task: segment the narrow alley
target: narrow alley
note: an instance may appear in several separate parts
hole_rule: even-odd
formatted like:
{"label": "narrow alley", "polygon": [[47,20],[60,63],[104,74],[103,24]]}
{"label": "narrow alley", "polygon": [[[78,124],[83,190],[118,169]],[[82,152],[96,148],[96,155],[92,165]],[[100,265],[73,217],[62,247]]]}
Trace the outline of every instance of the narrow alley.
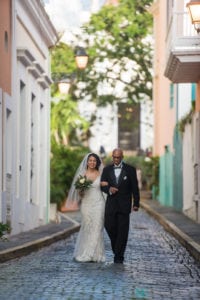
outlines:
{"label": "narrow alley", "polygon": [[6,300],[18,299],[23,300],[55,300],[59,299],[80,300],[99,299],[103,300],[116,299],[146,299],[157,300],[162,299],[166,300],[173,299],[179,300],[200,299],[200,266],[188,252],[185,248],[181,246],[177,240],[164,230],[162,226],[142,209],[137,213],[132,213],[130,231],[124,265],[119,265],[113,264],[113,259],[108,238],[105,232],[105,239],[106,255],[107,259],[105,263],[78,263],[73,260],[72,256],[77,233],[73,234],[69,238],[60,241],[22,258],[11,260],[1,264],[0,275],[0,300]]}

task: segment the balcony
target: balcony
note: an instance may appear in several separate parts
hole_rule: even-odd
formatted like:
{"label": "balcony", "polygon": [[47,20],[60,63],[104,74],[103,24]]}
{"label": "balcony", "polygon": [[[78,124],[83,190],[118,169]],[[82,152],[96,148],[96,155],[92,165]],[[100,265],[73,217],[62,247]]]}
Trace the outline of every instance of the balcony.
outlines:
{"label": "balcony", "polygon": [[166,66],[164,75],[168,78],[175,83],[181,83],[198,82],[200,79],[200,34],[199,36],[191,23],[188,13],[183,12],[181,13],[174,13],[169,26],[166,39]]}

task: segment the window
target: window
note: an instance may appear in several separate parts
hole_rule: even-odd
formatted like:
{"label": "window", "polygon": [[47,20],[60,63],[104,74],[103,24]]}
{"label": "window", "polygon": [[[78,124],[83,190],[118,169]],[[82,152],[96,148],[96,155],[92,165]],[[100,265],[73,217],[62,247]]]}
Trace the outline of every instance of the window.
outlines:
{"label": "window", "polygon": [[5,31],[4,36],[4,48],[7,53],[8,51],[8,35],[7,31]]}
{"label": "window", "polygon": [[35,105],[36,99],[34,94],[32,94],[31,97],[31,144],[30,151],[31,149],[30,158],[30,186],[30,203],[35,202],[34,200],[35,190],[34,192],[35,174],[35,152],[36,148],[35,126],[36,125],[35,120]]}

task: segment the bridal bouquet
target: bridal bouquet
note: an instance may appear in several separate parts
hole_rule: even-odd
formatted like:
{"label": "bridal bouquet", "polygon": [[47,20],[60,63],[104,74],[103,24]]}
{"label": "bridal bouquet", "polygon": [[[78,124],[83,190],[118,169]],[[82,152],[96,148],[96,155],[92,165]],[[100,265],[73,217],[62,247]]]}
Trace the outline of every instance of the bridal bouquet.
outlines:
{"label": "bridal bouquet", "polygon": [[80,195],[83,196],[85,190],[90,188],[92,184],[92,181],[86,178],[88,177],[80,175],[79,176],[77,180],[74,185],[75,185],[75,188],[80,190]]}

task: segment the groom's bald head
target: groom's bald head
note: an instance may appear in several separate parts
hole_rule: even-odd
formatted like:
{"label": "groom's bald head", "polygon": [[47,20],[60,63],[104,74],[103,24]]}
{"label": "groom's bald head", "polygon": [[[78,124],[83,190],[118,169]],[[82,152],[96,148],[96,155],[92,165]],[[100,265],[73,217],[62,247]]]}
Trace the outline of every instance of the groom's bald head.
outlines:
{"label": "groom's bald head", "polygon": [[118,148],[117,148],[113,150],[112,155],[113,160],[114,164],[119,165],[121,161],[123,158],[123,153],[122,149]]}

